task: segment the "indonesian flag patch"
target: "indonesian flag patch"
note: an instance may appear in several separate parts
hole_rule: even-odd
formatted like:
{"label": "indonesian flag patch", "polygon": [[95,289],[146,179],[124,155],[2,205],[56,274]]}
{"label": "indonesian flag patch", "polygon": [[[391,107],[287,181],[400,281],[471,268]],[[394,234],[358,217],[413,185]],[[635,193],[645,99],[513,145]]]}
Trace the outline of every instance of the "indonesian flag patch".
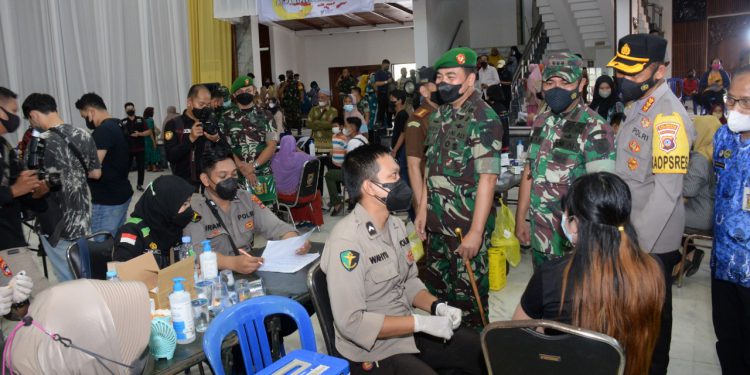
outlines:
{"label": "indonesian flag patch", "polygon": [[132,246],[134,246],[136,242],[136,235],[129,233],[122,233],[120,242],[129,244]]}

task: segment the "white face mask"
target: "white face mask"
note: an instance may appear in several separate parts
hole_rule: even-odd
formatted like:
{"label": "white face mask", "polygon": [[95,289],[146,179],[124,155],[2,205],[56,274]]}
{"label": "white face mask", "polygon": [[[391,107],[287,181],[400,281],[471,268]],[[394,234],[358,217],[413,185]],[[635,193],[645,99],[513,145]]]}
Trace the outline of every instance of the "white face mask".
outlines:
{"label": "white face mask", "polygon": [[732,132],[738,133],[750,131],[750,115],[744,114],[734,110],[730,110],[729,115],[727,119],[727,124],[729,128]]}
{"label": "white face mask", "polygon": [[339,134],[341,132],[339,127],[333,127],[332,129],[332,133],[335,134]]}
{"label": "white face mask", "polygon": [[276,103],[271,102],[267,105],[269,105],[269,108],[273,108],[276,107]]}
{"label": "white face mask", "polygon": [[319,101],[319,106],[323,107],[327,106],[328,102],[326,101]]}
{"label": "white face mask", "polygon": [[565,236],[571,243],[575,245],[574,239],[572,234],[569,231],[567,226],[569,221],[568,215],[565,211],[562,216],[561,227],[563,232]]}
{"label": "white face mask", "polygon": [[606,99],[607,98],[611,95],[611,90],[599,90],[599,94],[602,98]]}
{"label": "white face mask", "polygon": [[347,128],[344,128],[343,133],[347,137],[351,135],[351,131]]}

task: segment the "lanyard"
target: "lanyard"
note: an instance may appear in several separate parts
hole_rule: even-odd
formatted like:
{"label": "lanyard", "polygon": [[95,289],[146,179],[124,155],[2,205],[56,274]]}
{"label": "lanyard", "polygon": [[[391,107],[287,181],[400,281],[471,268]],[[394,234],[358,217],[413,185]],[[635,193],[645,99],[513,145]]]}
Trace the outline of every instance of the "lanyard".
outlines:
{"label": "lanyard", "polygon": [[231,246],[235,255],[236,256],[240,255],[238,251],[238,248],[235,243],[227,226],[226,226],[219,213],[216,203],[206,197],[206,202],[210,209],[213,215],[221,226],[226,232]]}

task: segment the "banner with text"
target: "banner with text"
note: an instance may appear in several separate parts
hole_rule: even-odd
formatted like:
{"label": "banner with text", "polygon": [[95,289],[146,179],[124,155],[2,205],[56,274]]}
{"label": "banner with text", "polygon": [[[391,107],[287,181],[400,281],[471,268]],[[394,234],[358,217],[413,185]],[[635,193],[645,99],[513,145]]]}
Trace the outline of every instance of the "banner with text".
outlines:
{"label": "banner with text", "polygon": [[259,17],[260,22],[269,22],[321,17],[350,13],[361,12],[370,12],[374,10],[374,0],[309,0],[305,1],[299,0],[258,0],[257,4]]}

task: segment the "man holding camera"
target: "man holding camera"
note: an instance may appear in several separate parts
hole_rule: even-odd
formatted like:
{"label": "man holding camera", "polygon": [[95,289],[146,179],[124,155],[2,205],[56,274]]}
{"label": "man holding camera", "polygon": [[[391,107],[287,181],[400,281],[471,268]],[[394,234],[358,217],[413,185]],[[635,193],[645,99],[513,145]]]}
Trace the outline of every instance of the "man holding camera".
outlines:
{"label": "man holding camera", "polygon": [[199,177],[201,169],[199,159],[203,152],[206,142],[219,142],[221,139],[211,106],[211,93],[207,87],[198,83],[189,89],[187,100],[187,110],[180,116],[174,118],[165,124],[164,131],[165,150],[173,175],[180,176],[198,189],[200,185]]}
{"label": "man holding camera", "polygon": [[96,179],[101,178],[101,165],[97,155],[97,148],[93,139],[87,131],[66,123],[59,116],[55,99],[47,94],[34,93],[27,97],[22,106],[24,116],[35,130],[42,133],[37,140],[32,140],[29,147],[28,156],[30,160],[38,159],[38,178],[43,181],[38,187],[32,190],[33,197],[47,196],[48,209],[39,216],[43,235],[41,240],[59,282],[73,279],[66,260],[66,250],[73,243],[87,234],[91,225],[91,195],[87,182],[87,178]]}
{"label": "man holding camera", "polygon": [[242,176],[239,181],[243,189],[252,188],[254,194],[261,195],[268,192],[268,188],[256,192],[256,187],[260,186],[273,187],[272,178],[270,167],[270,161],[275,152],[279,136],[273,122],[273,118],[270,112],[256,105],[253,101],[255,90],[252,79],[247,76],[239,76],[232,85],[230,91],[238,105],[225,112],[221,124],[221,128],[225,133],[239,171]]}
{"label": "man holding camera", "polygon": [[[47,207],[44,199],[32,199],[32,191],[39,188],[42,182],[37,178],[36,171],[25,169],[11,145],[4,137],[0,137],[0,240],[0,263],[7,264],[7,270],[3,268],[4,277],[0,274],[0,285],[8,285],[13,278],[24,278],[29,289],[33,286],[36,293],[49,285],[39,270],[24,238],[21,219],[23,210],[44,211]],[[7,88],[0,87],[0,136],[15,132],[20,124],[20,119],[17,115],[18,106],[16,94]],[[0,288],[0,315],[5,313],[4,299],[8,296],[9,289]],[[27,298],[20,299],[14,298],[12,302],[19,303]],[[26,271],[26,276],[18,276],[19,271]]]}

